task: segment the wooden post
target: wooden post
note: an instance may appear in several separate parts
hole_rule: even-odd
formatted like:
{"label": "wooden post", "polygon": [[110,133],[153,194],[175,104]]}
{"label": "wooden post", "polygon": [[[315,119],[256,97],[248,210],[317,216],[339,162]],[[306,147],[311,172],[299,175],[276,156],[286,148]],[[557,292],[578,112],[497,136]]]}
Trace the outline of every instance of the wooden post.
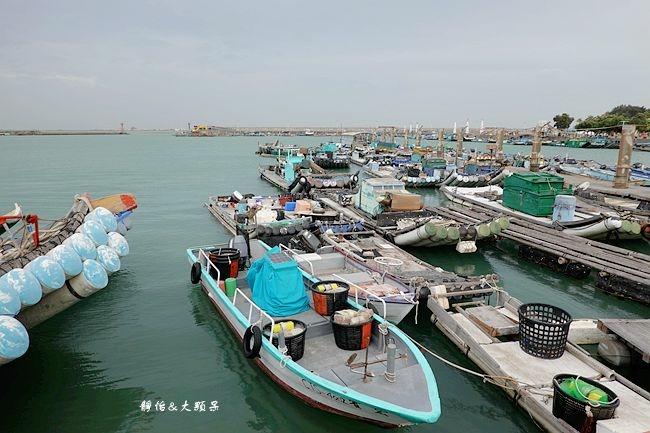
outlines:
{"label": "wooden post", "polygon": [[532,172],[539,172],[539,153],[541,149],[541,144],[540,129],[538,126],[535,130],[532,145],[531,155],[530,159],[529,170]]}
{"label": "wooden post", "polygon": [[503,160],[503,141],[504,131],[505,130],[501,129],[497,132],[497,143],[496,158],[498,162],[504,161]]}
{"label": "wooden post", "polygon": [[409,148],[408,131],[405,126],[404,131],[404,146],[405,150],[408,150]]}
{"label": "wooden post", "polygon": [[390,141],[391,143],[395,143],[395,127],[391,127],[390,132]]}
{"label": "wooden post", "polygon": [[438,130],[438,142],[437,157],[442,158],[444,157],[444,146],[443,142],[444,138],[444,128],[443,130],[442,128]]}
{"label": "wooden post", "polygon": [[458,160],[460,156],[462,159],[463,146],[463,136],[462,132],[458,131],[456,134],[457,144],[456,153],[455,164],[458,168]]}
{"label": "wooden post", "polygon": [[415,147],[417,147],[419,148],[421,144],[422,132],[422,127],[420,127],[416,129],[416,140]]}
{"label": "wooden post", "polygon": [[621,135],[618,158],[616,168],[616,174],[614,180],[614,188],[627,188],[629,185],[630,163],[633,147],[634,137],[636,126],[634,125],[623,125]]}

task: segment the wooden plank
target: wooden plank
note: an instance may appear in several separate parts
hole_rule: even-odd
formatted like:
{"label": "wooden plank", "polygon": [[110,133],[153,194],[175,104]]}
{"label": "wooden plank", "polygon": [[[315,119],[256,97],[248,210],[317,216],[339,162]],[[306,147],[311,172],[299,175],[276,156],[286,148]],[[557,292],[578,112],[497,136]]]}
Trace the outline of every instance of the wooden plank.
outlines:
{"label": "wooden plank", "polygon": [[452,313],[451,316],[453,320],[457,322],[457,324],[469,334],[470,334],[475,341],[480,344],[490,344],[494,341],[480,329],[471,321],[466,317],[459,313]]}
{"label": "wooden plank", "polygon": [[494,337],[498,336],[511,335],[518,333],[519,329],[518,325],[512,322],[509,318],[502,314],[492,306],[484,306],[469,308],[466,311],[470,319],[489,334]]}
{"label": "wooden plank", "polygon": [[614,333],[620,338],[633,347],[636,351],[640,353],[644,362],[650,363],[650,339],[647,337],[650,333],[650,319],[639,319],[635,320],[619,319],[602,319],[598,321],[598,328],[604,332]]}

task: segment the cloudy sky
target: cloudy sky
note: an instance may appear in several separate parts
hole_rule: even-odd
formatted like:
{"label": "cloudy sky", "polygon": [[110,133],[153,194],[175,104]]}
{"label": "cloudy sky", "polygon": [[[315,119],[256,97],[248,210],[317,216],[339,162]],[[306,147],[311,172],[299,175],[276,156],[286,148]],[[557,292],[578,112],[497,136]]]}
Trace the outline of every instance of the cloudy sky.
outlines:
{"label": "cloudy sky", "polygon": [[516,0],[326,1],[179,1],[0,0],[0,129],[71,129],[118,128],[120,122],[139,128],[183,128],[187,122],[234,126],[361,126],[421,124],[446,127],[469,120],[474,128],[484,119],[486,126],[526,127],[565,111],[577,117],[604,112],[618,104],[650,105],[650,2],[621,0],[529,1]]}

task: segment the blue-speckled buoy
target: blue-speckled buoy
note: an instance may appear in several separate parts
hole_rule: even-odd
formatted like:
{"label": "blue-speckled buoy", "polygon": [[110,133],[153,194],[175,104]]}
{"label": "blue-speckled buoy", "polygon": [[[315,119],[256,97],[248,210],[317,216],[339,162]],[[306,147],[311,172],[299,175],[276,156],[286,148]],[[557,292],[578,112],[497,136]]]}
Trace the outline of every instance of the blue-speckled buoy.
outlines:
{"label": "blue-speckled buoy", "polygon": [[0,364],[3,364],[19,357],[25,354],[29,346],[29,336],[26,329],[21,322],[14,318],[9,316],[0,316]]}
{"label": "blue-speckled buoy", "polygon": [[108,245],[115,250],[120,257],[123,257],[129,254],[129,246],[127,240],[120,234],[116,232],[112,232],[108,234]]}
{"label": "blue-speckled buoy", "polygon": [[7,315],[12,316],[17,315],[21,308],[21,303],[20,298],[17,292],[14,288],[10,286],[5,284],[5,285],[0,286],[0,315]]}
{"label": "blue-speckled buoy", "polygon": [[100,223],[104,228],[105,232],[111,232],[117,230],[117,220],[114,214],[105,208],[101,207],[98,207],[88,214],[84,219],[84,221],[96,221]]}
{"label": "blue-speckled buoy", "polygon": [[88,259],[95,259],[97,254],[95,245],[91,239],[84,234],[80,233],[74,233],[66,239],[63,243],[72,247],[77,253],[80,257],[82,261]]}
{"label": "blue-speckled buoy", "polygon": [[95,246],[106,245],[108,241],[107,235],[103,225],[96,221],[86,221],[79,227],[78,231],[88,236],[93,242]]}
{"label": "blue-speckled buoy", "polygon": [[40,301],[42,297],[42,291],[40,283],[36,277],[30,272],[21,268],[16,268],[8,272],[0,278],[0,288],[6,287],[10,287],[18,293],[21,305],[26,306],[34,305]]}
{"label": "blue-speckled buoy", "polygon": [[107,286],[108,282],[108,276],[103,266],[95,260],[90,259],[83,262],[83,270],[81,274],[70,280],[70,284],[76,292],[83,296],[87,296]]}
{"label": "blue-speckled buoy", "polygon": [[75,250],[70,245],[59,245],[50,251],[45,255],[60,264],[64,271],[67,279],[73,277],[79,274],[82,270],[82,260]]}
{"label": "blue-speckled buoy", "polygon": [[44,295],[60,288],[65,284],[66,278],[63,268],[55,261],[45,256],[39,256],[26,265],[24,269],[33,273],[41,285]]}
{"label": "blue-speckled buoy", "polygon": [[112,248],[106,245],[102,245],[97,247],[97,260],[105,269],[108,275],[118,271],[121,267],[121,262],[119,256],[116,251]]}

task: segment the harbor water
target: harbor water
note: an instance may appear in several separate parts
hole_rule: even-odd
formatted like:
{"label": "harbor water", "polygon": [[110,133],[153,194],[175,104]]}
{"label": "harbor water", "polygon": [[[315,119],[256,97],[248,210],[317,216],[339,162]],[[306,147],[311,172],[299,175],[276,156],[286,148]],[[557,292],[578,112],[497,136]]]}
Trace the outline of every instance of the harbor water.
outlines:
{"label": "harbor water", "polygon": [[[54,219],[66,214],[76,193],[88,192],[94,197],[130,191],[139,199],[132,229],[127,236],[132,252],[121,261],[122,269],[112,275],[106,288],[29,331],[31,344],[26,355],[0,368],[0,433],[47,432],[250,432],[379,432],[383,429],[313,409],[283,391],[242,355],[241,346],[200,289],[190,283],[190,268],[184,251],[187,247],[228,241],[229,235],[202,206],[208,196],[234,191],[275,194],[276,190],[259,178],[257,164],[271,160],[254,155],[258,140],[273,141],[272,137],[177,138],[167,132],[108,136],[0,136],[0,152],[4,179],[0,186],[0,213],[10,210],[15,202],[44,219]],[[591,280],[574,280],[517,259],[515,245],[501,243],[480,245],[477,254],[459,255],[451,248],[412,252],[432,263],[459,274],[499,273],[502,287],[525,302],[546,302],[562,307],[575,318],[650,318],[650,308],[606,295],[596,289]],[[442,403],[442,416],[436,425],[415,425],[402,430],[410,432],[539,432],[533,420],[498,388],[450,367],[427,355],[437,379]],[[425,304],[420,305],[417,326],[413,312],[399,326],[434,352],[462,366],[478,369],[431,324]],[[618,150],[543,148],[545,157],[559,155],[614,164]],[[324,141],[322,137],[281,137],[283,143],[309,146]],[[633,161],[650,164],[650,152],[634,152]],[[530,152],[530,147],[506,146],[505,153]],[[427,202],[434,204],[443,200],[434,192],[428,193]],[[465,148],[485,149],[485,143],[465,143]],[[637,243],[633,248],[649,253],[647,244]]]}

